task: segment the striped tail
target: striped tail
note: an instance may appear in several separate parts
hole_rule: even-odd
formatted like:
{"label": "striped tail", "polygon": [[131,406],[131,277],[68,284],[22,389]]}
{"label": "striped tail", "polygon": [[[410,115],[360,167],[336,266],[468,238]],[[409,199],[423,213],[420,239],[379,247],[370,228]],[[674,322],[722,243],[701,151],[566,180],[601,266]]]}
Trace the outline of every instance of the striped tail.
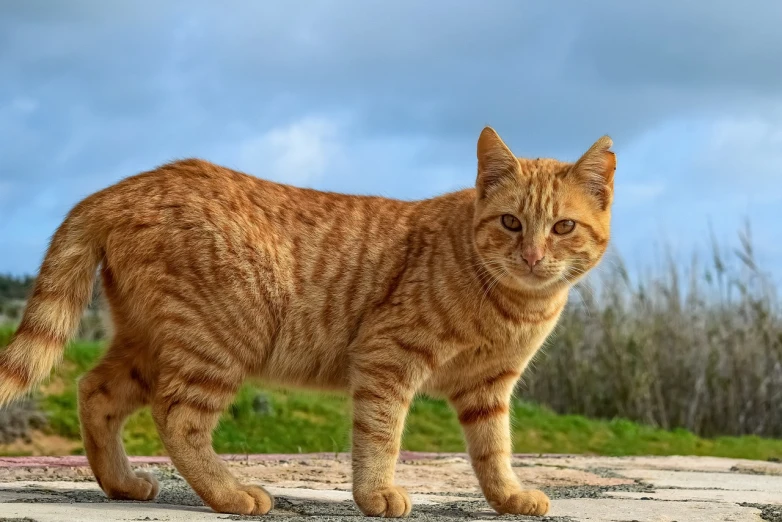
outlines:
{"label": "striped tail", "polygon": [[0,406],[22,395],[48,376],[55,365],[61,360],[65,346],[78,327],[84,309],[91,297],[97,267],[103,254],[97,239],[91,236],[80,204],[69,215],[53,236],[19,326],[6,349],[0,353]]}

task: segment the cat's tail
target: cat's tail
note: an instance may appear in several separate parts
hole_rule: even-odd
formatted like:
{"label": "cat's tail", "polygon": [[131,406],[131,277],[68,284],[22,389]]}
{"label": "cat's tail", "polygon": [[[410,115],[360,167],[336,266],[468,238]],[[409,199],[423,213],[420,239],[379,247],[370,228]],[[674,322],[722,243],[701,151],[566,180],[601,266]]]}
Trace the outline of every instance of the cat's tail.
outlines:
{"label": "cat's tail", "polygon": [[48,376],[55,365],[61,360],[65,346],[77,328],[84,309],[91,297],[97,267],[103,256],[102,240],[91,230],[89,216],[92,204],[86,199],[71,211],[52,238],[19,326],[6,349],[0,353],[0,406],[22,395]]}

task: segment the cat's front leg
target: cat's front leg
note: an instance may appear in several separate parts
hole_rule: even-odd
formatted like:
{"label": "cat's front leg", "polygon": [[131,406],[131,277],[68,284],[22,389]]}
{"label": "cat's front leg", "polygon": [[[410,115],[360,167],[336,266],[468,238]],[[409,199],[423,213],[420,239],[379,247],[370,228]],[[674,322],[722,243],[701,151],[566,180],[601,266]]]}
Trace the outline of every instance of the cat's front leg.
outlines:
{"label": "cat's front leg", "polygon": [[404,517],[411,512],[411,501],[405,490],[394,484],[394,476],[406,414],[417,389],[435,367],[436,358],[428,348],[408,342],[401,337],[395,337],[387,341],[376,340],[364,350],[356,361],[352,374],[353,424],[353,497],[360,510],[367,516]]}
{"label": "cat's front leg", "polygon": [[510,435],[509,409],[513,385],[519,374],[511,370],[498,370],[496,374],[487,376],[477,382],[464,383],[464,387],[452,394],[450,400],[456,410],[464,432],[471,463],[485,497],[490,505],[500,514],[544,515],[548,512],[550,505],[549,498],[541,491],[523,489],[511,466],[512,445]]}

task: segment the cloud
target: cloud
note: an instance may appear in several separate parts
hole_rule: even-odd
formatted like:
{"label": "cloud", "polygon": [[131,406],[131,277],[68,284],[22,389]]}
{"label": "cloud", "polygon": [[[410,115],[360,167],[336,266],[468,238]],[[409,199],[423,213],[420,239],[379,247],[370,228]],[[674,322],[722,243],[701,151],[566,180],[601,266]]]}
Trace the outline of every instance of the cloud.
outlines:
{"label": "cloud", "polygon": [[[55,88],[107,114],[181,118],[192,112],[175,108],[179,99],[189,100],[199,119],[223,128],[239,121],[275,122],[294,119],[324,108],[350,104],[366,131],[385,134],[420,132],[439,135],[441,139],[472,140],[475,131],[488,122],[534,151],[561,152],[607,132],[626,142],[670,116],[736,110],[762,112],[769,98],[778,99],[782,78],[775,50],[782,46],[775,24],[780,7],[774,0],[757,2],[751,11],[735,3],[719,1],[720,9],[705,9],[696,4],[668,1],[645,5],[618,1],[568,2],[561,9],[529,1],[499,0],[484,3],[343,1],[337,10],[328,2],[291,2],[279,5],[236,1],[226,4],[180,2],[125,4],[114,9],[101,2],[78,1],[49,13],[38,0],[39,8],[6,6],[6,23],[10,86],[34,82],[34,90],[49,94]],[[37,31],[53,36],[34,44]]]}
{"label": "cloud", "polygon": [[647,183],[617,183],[615,189],[616,194],[615,199],[618,205],[629,207],[633,207],[655,201],[665,192],[665,184],[661,181]]}
{"label": "cloud", "polygon": [[782,201],[782,103],[779,110],[763,118],[756,116],[744,118],[730,118],[718,120],[711,125],[708,139],[700,154],[703,171],[709,173],[713,183],[733,187],[738,194],[751,197],[757,201]]}
{"label": "cloud", "polygon": [[628,2],[613,0],[584,4],[582,9],[591,11],[572,48],[574,61],[607,83],[620,87],[634,87],[645,91],[668,88],[692,98],[705,96],[706,103],[714,102],[710,95],[742,92],[743,96],[737,101],[744,104],[749,96],[768,96],[778,98],[782,71],[779,67],[769,66],[779,59],[777,50],[782,44],[782,36],[778,30],[778,23],[782,16],[782,4],[773,0],[756,1],[752,9],[730,0],[715,0],[708,3],[667,1],[651,3]]}
{"label": "cloud", "polygon": [[741,213],[762,221],[757,237],[769,237],[767,218],[780,190],[777,175],[782,77],[777,50],[782,48],[782,2],[759,0],[751,8],[726,0],[706,4],[668,0],[650,3],[603,0],[547,3],[522,0],[391,2],[297,0],[281,3],[230,0],[222,4],[200,0],[114,2],[29,0],[0,3],[0,136],[0,220],[17,228],[0,225],[0,247],[30,237],[23,252],[42,244],[69,207],[85,195],[127,176],[179,157],[202,157],[264,177],[326,189],[414,199],[472,185],[475,175],[475,141],[483,125],[493,125],[518,155],[575,159],[602,134],[612,135],[619,160],[617,175],[617,241],[621,248],[637,253],[645,235],[662,228],[696,238],[708,217],[722,213],[726,230]]}
{"label": "cloud", "polygon": [[4,201],[10,197],[11,191],[11,184],[8,182],[0,181],[0,205],[2,205]]}
{"label": "cloud", "polygon": [[271,180],[302,186],[309,186],[329,171],[334,172],[344,153],[342,144],[340,140],[338,124],[330,119],[315,117],[307,117],[283,127],[274,128],[258,137],[245,140],[238,147],[238,167],[243,170],[258,173]]}
{"label": "cloud", "polygon": [[38,102],[33,99],[25,97],[19,97],[11,100],[9,108],[11,112],[22,114],[29,114],[35,111],[38,107]]}

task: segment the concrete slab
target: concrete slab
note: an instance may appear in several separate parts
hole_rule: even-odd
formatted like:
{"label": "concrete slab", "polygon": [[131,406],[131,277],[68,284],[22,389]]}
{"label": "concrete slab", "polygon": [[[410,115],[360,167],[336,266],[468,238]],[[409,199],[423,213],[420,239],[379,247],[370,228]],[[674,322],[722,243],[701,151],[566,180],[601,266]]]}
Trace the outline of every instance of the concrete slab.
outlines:
{"label": "concrete slab", "polygon": [[654,492],[620,491],[609,491],[604,494],[609,497],[620,498],[645,499],[671,501],[702,501],[744,504],[782,505],[782,492],[721,490],[709,489],[658,489]]}
{"label": "concrete slab", "polygon": [[769,475],[782,475],[782,464],[777,462],[751,461],[744,461],[742,462],[738,462],[729,470],[733,472]]}
{"label": "concrete slab", "polygon": [[142,521],[146,520],[161,521],[194,521],[192,522],[227,520],[226,515],[217,514],[202,508],[157,504],[145,506],[141,506],[137,509],[131,509],[127,506],[118,504],[73,504],[69,505],[47,504],[11,504],[2,506],[2,516],[8,518],[31,519],[37,522],[63,522],[67,521],[92,522],[121,521]]}
{"label": "concrete slab", "polygon": [[554,517],[561,516],[569,516],[575,521],[624,522],[630,521],[647,522],[721,522],[725,521],[738,522],[758,522],[762,520],[759,509],[728,504],[716,504],[705,502],[674,502],[607,499],[597,499],[582,501],[569,499],[553,504],[550,515]]}
{"label": "concrete slab", "polygon": [[637,469],[630,469],[626,470],[617,470],[617,474],[644,482],[660,488],[711,489],[724,489],[738,491],[758,491],[777,492],[782,491],[782,476],[770,476],[734,473],[717,473]]}
{"label": "concrete slab", "polygon": [[[782,504],[782,475],[778,475],[775,464],[731,459],[708,459],[669,457],[619,458],[515,455],[513,468],[526,486],[544,489],[552,498],[552,511],[543,520],[562,522],[659,522],[664,521],[705,522],[774,520]],[[161,457],[133,458],[134,467],[152,472],[161,482],[161,492],[157,500],[148,503],[108,501],[96,484],[83,457],[49,458],[0,458],[0,519],[24,519],[36,521],[87,521],[104,522],[138,520],[182,521],[237,520],[227,515],[212,513],[198,498],[167,460]],[[227,456],[223,457],[241,482],[263,484],[276,497],[276,507],[266,519],[284,518],[288,522],[304,520],[344,521],[361,519],[351,499],[349,454],[313,454],[309,455],[261,455]],[[413,519],[426,521],[505,520],[515,517],[498,518],[483,499],[465,454],[446,455],[403,453],[398,466],[398,482],[409,490],[414,504]]]}
{"label": "concrete slab", "polygon": [[609,468],[614,469],[631,469],[636,468],[669,470],[715,472],[725,472],[747,470],[763,470],[765,474],[782,474],[782,463],[711,457],[678,456],[646,457],[614,457],[567,455],[560,455],[540,457],[524,455],[519,455],[514,458],[517,465],[530,465],[563,466],[568,468],[589,469]]}

